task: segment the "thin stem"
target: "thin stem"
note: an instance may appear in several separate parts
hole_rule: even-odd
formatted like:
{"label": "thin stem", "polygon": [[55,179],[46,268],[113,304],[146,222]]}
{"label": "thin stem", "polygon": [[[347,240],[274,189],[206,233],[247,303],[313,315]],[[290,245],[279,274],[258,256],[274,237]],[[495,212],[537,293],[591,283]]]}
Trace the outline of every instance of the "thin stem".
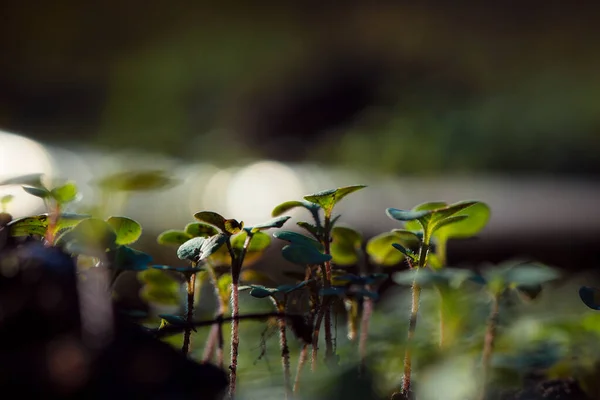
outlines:
{"label": "thin stem", "polygon": [[[329,364],[334,358],[333,343],[331,329],[331,311],[330,309],[331,301],[327,301],[326,304],[324,299],[323,304],[323,309],[325,321],[325,341],[326,345],[325,358],[326,363]],[[329,256],[331,252],[331,241],[330,237],[331,223],[330,215],[325,215],[324,222],[324,234],[323,239],[324,253]],[[328,289],[331,285],[332,273],[331,261],[325,261],[324,288]]]}
{"label": "thin stem", "polygon": [[318,351],[318,343],[320,331],[320,327],[323,320],[325,314],[325,310],[329,308],[330,301],[332,296],[323,297],[323,302],[320,307],[314,327],[312,349],[311,370],[314,371],[316,370]]}
{"label": "thin stem", "polygon": [[[291,382],[290,361],[289,350],[286,333],[286,321],[284,317],[279,317],[278,322],[280,334],[280,343],[282,363],[285,394],[285,399],[287,400],[293,397]],[[279,313],[285,313],[285,305],[287,301],[287,295],[285,295],[283,302],[278,302],[274,297],[270,297]]]}
{"label": "thin stem", "polygon": [[[214,355],[216,346],[217,359],[215,364],[222,368],[223,366],[223,348],[224,344],[222,324],[217,324],[212,326],[209,336],[206,343],[203,355],[202,362],[205,363],[209,362]],[[227,308],[219,291],[218,280],[214,270],[211,265],[206,265],[211,283],[213,286],[216,299],[218,303],[218,308],[216,314],[217,319],[222,318]]]}
{"label": "thin stem", "polygon": [[494,295],[492,299],[492,305],[488,320],[482,355],[482,376],[480,393],[478,399],[480,400],[484,400],[486,396],[486,390],[489,377],[490,367],[493,351],[497,327],[499,312],[499,295]]}
{"label": "thin stem", "polygon": [[[446,332],[446,318],[445,307],[444,294],[442,290],[441,291],[438,286],[439,300],[440,298],[439,321],[439,327],[440,333],[439,344],[440,348],[445,348],[447,343]],[[447,261],[446,240],[439,240],[436,245],[436,254],[442,266],[442,267],[446,267]]]}
{"label": "thin stem", "polygon": [[233,400],[235,396],[236,385],[239,342],[239,290],[239,279],[244,258],[253,236],[252,232],[248,232],[239,258],[236,258],[229,237],[226,243],[232,260],[231,270],[232,276],[232,285],[231,300],[232,312],[231,349],[230,374],[229,399]]}
{"label": "thin stem", "polygon": [[[360,372],[361,375],[365,374],[366,368],[367,342],[369,326],[370,318],[372,314],[373,308],[373,299],[364,296],[362,316],[361,321],[359,342]],[[367,290],[371,290],[370,286],[366,284],[365,289]]]}
{"label": "thin stem", "polygon": [[411,288],[412,297],[410,318],[404,360],[404,372],[402,386],[402,392],[406,395],[410,393],[412,366],[412,342],[415,334],[419,307],[421,288],[417,281],[417,275],[420,269],[425,267],[427,263],[427,258],[429,250],[429,244],[430,238],[425,229],[425,233],[419,249],[419,254],[418,263],[415,276]]}
{"label": "thin stem", "polygon": [[296,394],[298,393],[301,374],[304,366],[308,357],[308,344],[305,343],[302,347],[299,357],[296,374],[293,387],[293,393]]}
{"label": "thin stem", "polygon": [[46,230],[45,239],[47,246],[52,246],[54,242],[55,237],[55,233],[58,221],[61,211],[61,207],[58,202],[54,202],[54,204],[47,203],[47,207],[49,212],[48,221],[48,226]]}
{"label": "thin stem", "polygon": [[184,332],[184,338],[182,348],[182,352],[185,356],[189,353],[191,338],[192,327],[191,325],[193,318],[194,297],[196,273],[190,273],[187,282],[187,299],[186,322],[186,326]]}

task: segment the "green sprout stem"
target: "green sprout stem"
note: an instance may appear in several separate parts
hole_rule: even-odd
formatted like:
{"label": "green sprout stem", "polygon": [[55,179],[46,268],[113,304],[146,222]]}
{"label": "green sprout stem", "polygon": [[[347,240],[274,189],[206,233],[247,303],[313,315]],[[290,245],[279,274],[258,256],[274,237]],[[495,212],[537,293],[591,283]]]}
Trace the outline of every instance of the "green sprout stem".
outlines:
{"label": "green sprout stem", "polygon": [[482,376],[480,393],[478,399],[480,400],[484,400],[486,397],[487,384],[489,379],[490,367],[496,335],[499,312],[499,305],[500,295],[495,294],[492,298],[492,303],[487,325],[484,341],[484,345],[482,353]]}
{"label": "green sprout stem", "polygon": [[[416,274],[411,287],[412,296],[411,309],[404,361],[404,372],[402,386],[402,392],[406,395],[410,393],[412,366],[412,342],[415,334],[417,322],[419,307],[421,288],[417,281],[417,277]],[[419,256],[416,272],[418,275],[419,269],[426,267],[430,240],[430,239],[426,229],[425,233],[419,249]]]}
{"label": "green sprout stem", "polygon": [[[212,358],[215,352],[216,347],[216,365],[222,368],[223,366],[223,352],[224,342],[222,324],[214,324],[212,327],[207,340],[204,351],[202,360],[203,364],[209,362]],[[226,305],[223,300],[217,283],[217,277],[213,268],[208,264],[206,268],[210,277],[210,280],[215,292],[216,299],[218,303],[218,309],[216,313],[216,319],[222,318],[222,317],[226,311]]]}
{"label": "green sprout stem", "polygon": [[[184,338],[182,348],[182,352],[185,356],[189,353],[191,338],[192,327],[191,324],[193,320],[194,301],[196,273],[190,273],[187,282],[187,293],[186,316],[186,327],[184,333]],[[196,262],[192,264],[195,266]]]}
{"label": "green sprout stem", "polygon": [[[285,399],[287,400],[293,397],[293,394],[291,382],[290,361],[290,352],[289,350],[286,332],[286,321],[284,317],[277,317],[280,336],[280,343],[282,363],[285,394]],[[278,301],[273,296],[271,298],[278,312],[284,315],[287,301],[287,295],[284,295],[283,301]]]}
{"label": "green sprout stem", "polygon": [[[322,306],[324,315],[325,342],[326,346],[325,356],[325,360],[328,365],[333,358],[334,354],[331,327],[331,308],[330,310],[331,300],[327,301],[323,300]],[[331,225],[331,220],[330,215],[325,215],[324,222],[324,235],[323,239],[324,253],[329,256],[331,252],[331,241],[330,237]],[[331,285],[332,273],[331,261],[325,261],[324,288],[328,289]]]}
{"label": "green sprout stem", "polygon": [[235,254],[231,245],[230,237],[226,242],[232,261],[231,267],[232,279],[231,305],[232,309],[231,356],[230,366],[229,399],[234,400],[236,388],[237,369],[239,342],[239,280],[244,258],[253,236],[252,232],[248,232],[240,256],[236,258]]}
{"label": "green sprout stem", "polygon": [[[444,295],[443,291],[438,289],[439,296],[440,301],[439,318],[439,332],[440,330],[439,344],[440,348],[445,348],[447,343],[446,332],[446,317],[444,299]],[[439,240],[436,244],[436,254],[442,266],[445,267],[447,263],[446,256],[446,240]]]}

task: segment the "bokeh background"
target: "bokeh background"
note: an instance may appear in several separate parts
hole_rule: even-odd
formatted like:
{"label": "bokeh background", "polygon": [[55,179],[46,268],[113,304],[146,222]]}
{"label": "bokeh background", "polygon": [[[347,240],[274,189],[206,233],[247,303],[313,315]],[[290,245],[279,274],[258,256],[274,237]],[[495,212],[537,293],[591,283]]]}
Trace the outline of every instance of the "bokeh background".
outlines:
{"label": "bokeh background", "polygon": [[[449,263],[457,265],[530,257],[564,269],[575,279],[565,294],[581,307],[572,288],[597,276],[600,259],[600,61],[600,3],[589,1],[505,1],[501,2],[447,1],[252,2],[224,1],[209,5],[204,2],[115,1],[87,2],[68,0],[37,2],[11,0],[0,4],[0,180],[24,173],[40,172],[77,181],[83,195],[76,207],[94,204],[96,192],[90,182],[110,173],[134,169],[165,169],[181,183],[163,192],[134,195],[114,211],[140,220],[145,233],[138,245],[161,263],[179,263],[172,250],[156,246],[156,235],[166,229],[183,227],[198,210],[213,210],[251,224],[267,220],[274,205],[318,191],[356,183],[370,186],[339,203],[342,221],[360,230],[366,238],[398,226],[383,214],[386,207],[410,208],[423,201],[479,199],[492,206],[491,222],[478,238],[449,243]],[[7,208],[17,217],[44,210],[42,204],[16,187],[0,187],[0,195],[11,193],[17,197]],[[281,258],[266,257],[257,268],[281,268]],[[387,309],[404,319],[406,309]],[[266,373],[248,368],[246,378]],[[560,309],[561,300],[555,299],[547,309]],[[258,358],[258,346],[249,357]]]}

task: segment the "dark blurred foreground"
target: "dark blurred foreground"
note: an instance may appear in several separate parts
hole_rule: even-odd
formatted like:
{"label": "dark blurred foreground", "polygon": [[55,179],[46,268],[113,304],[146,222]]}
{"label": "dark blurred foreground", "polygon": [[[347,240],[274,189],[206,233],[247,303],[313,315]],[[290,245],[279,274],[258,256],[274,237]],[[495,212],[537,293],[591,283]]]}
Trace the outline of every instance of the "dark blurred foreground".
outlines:
{"label": "dark blurred foreground", "polygon": [[[10,243],[5,230],[0,227],[0,388],[3,393],[19,393],[19,398],[70,399],[107,399],[132,398],[155,399],[218,399],[228,384],[225,372],[209,364],[200,365],[186,358],[169,345],[150,336],[139,327],[118,314],[118,310],[108,313],[100,307],[104,300],[112,308],[108,291],[94,281],[94,276],[86,276],[86,289],[93,292],[78,293],[79,284],[72,258],[57,248],[45,247],[40,242]],[[82,297],[90,297],[95,303],[82,303]]]}

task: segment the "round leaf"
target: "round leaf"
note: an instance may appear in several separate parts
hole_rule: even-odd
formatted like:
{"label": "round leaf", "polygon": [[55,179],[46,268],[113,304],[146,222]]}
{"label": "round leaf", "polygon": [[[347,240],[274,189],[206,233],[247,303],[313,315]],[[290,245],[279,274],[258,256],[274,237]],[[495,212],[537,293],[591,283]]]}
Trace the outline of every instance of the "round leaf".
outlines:
{"label": "round leaf", "polygon": [[95,218],[88,218],[81,221],[70,230],[63,235],[61,239],[70,246],[74,246],[80,249],[87,248],[91,249],[95,248],[101,251],[108,249],[112,249],[116,248],[116,240],[117,236],[114,230],[106,221]]}
{"label": "round leaf", "polygon": [[218,228],[224,232],[226,231],[225,222],[225,218],[216,212],[206,211],[195,213],[193,217],[202,222],[204,222],[214,226]]}
{"label": "round leaf", "polygon": [[399,242],[399,237],[395,234],[391,232],[387,232],[378,235],[372,238],[367,242],[366,251],[373,263],[383,266],[393,266],[399,264],[405,257],[402,253],[393,247],[393,244]]}
{"label": "round leaf", "polygon": [[219,233],[215,227],[207,224],[196,222],[187,224],[185,228],[185,233],[191,237],[207,237],[216,235]]}
{"label": "round leaf", "polygon": [[8,194],[1,197],[0,198],[0,205],[5,206],[11,202],[14,198],[14,196],[10,194]]}
{"label": "round leaf", "polygon": [[316,205],[306,201],[287,201],[275,207],[271,213],[272,217],[276,217],[292,209],[299,207],[303,207],[309,210]]}
{"label": "round leaf", "polygon": [[57,202],[62,204],[70,202],[76,199],[78,193],[77,191],[77,187],[74,182],[68,182],[51,190],[51,195]]}
{"label": "round leaf", "polygon": [[466,216],[466,219],[441,227],[437,228],[434,234],[439,239],[444,240],[452,238],[466,238],[471,237],[479,233],[487,224],[490,218],[491,212],[489,206],[482,202],[477,202],[471,206],[460,211],[456,216]]}
{"label": "round leaf", "polygon": [[179,181],[167,175],[164,171],[154,170],[146,171],[130,171],[112,174],[92,183],[105,190],[114,191],[147,191],[163,189],[172,186]]}
{"label": "round leaf", "polygon": [[337,226],[333,228],[331,233],[332,241],[330,250],[331,252],[333,262],[338,265],[343,266],[353,265],[359,262],[362,242],[362,236],[356,231],[350,228]]}
{"label": "round leaf", "polygon": [[180,246],[177,251],[177,256],[181,259],[188,260],[194,262],[198,262],[207,258],[218,250],[227,240],[227,235],[220,234],[208,238],[196,237],[189,240]]}
{"label": "round leaf", "polygon": [[107,222],[114,230],[116,234],[116,243],[120,245],[125,245],[133,243],[138,240],[142,232],[142,228],[140,224],[136,221],[132,219],[126,217],[118,216],[113,216],[108,218]]}
{"label": "round leaf", "polygon": [[[270,237],[266,234],[262,232],[255,232],[252,236],[249,246],[247,250],[247,254],[250,253],[262,252],[269,246],[271,241]],[[248,234],[244,231],[234,237],[232,241],[232,247],[238,250],[242,250]]]}
{"label": "round leaf", "polygon": [[[447,206],[446,202],[437,201],[431,202],[422,203],[416,206],[411,210],[415,211],[430,211],[442,208]],[[407,221],[405,224],[405,229],[411,231],[420,231],[423,229],[421,224],[418,221],[414,220],[412,221]]]}
{"label": "round leaf", "polygon": [[365,185],[353,185],[335,189],[327,190],[310,195],[304,196],[304,199],[312,203],[319,205],[324,211],[326,216],[331,216],[331,213],[334,207],[339,201],[346,196],[351,193],[359,190],[366,187]]}
{"label": "round leaf", "polygon": [[180,246],[187,241],[192,238],[192,236],[183,231],[177,230],[168,230],[158,235],[157,242],[162,245],[169,245]]}
{"label": "round leaf", "polygon": [[301,265],[303,266],[321,264],[327,261],[331,260],[331,256],[319,252],[315,247],[298,244],[290,244],[282,248],[282,254],[285,259],[295,264]]}
{"label": "round leaf", "polygon": [[286,241],[290,243],[312,247],[321,251],[324,251],[323,245],[314,239],[298,233],[290,231],[279,231],[274,233],[273,232],[273,236],[278,239]]}

